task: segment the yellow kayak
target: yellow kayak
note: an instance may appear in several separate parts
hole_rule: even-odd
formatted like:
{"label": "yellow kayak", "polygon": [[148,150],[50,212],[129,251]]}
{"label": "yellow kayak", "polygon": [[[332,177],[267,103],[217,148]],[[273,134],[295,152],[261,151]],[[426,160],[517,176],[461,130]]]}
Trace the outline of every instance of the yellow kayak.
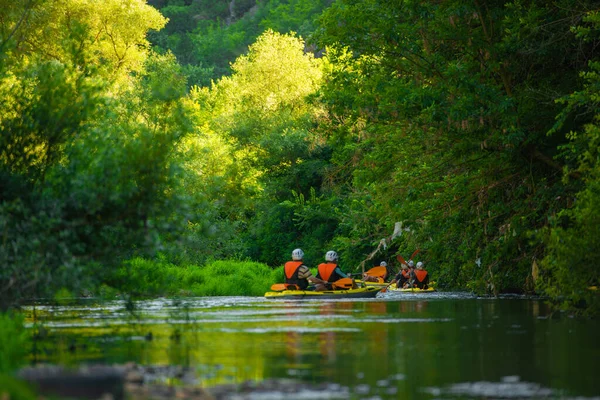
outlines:
{"label": "yellow kayak", "polygon": [[362,288],[343,290],[312,291],[308,290],[292,290],[274,291],[266,292],[264,296],[265,298],[274,299],[334,299],[357,298],[374,298],[381,289],[378,287],[362,287]]}
{"label": "yellow kayak", "polygon": [[366,282],[359,280],[356,281],[356,282],[359,286],[363,285],[367,287],[376,287],[382,289],[388,286],[390,284],[386,282],[379,283],[381,282]]}
{"label": "yellow kayak", "polygon": [[420,293],[435,292],[435,288],[431,287],[427,288],[428,289],[412,288],[398,288],[393,285],[386,290],[390,291],[399,292],[416,293]]}

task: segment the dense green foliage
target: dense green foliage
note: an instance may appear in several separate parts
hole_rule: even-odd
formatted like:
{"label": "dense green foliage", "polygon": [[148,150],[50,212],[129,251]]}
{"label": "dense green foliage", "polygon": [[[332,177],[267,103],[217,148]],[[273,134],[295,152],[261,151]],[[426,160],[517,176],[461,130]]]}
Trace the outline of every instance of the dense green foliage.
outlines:
{"label": "dense green foliage", "polygon": [[159,50],[173,52],[181,63],[191,85],[209,86],[211,81],[231,73],[230,64],[239,56],[245,53],[248,47],[267,29],[282,33],[295,32],[307,39],[316,29],[314,21],[321,12],[332,3],[332,0],[269,0],[265,1],[247,0],[198,0],[190,2],[178,0],[150,0],[150,4],[156,6],[169,21],[163,31],[151,33],[150,38]]}
{"label": "dense green foliage", "polygon": [[[553,216],[546,238],[547,245],[547,255],[543,261],[545,275],[539,287],[554,299],[562,299],[567,307],[588,307],[588,313],[597,315],[600,305],[595,291],[586,290],[589,284],[597,285],[600,280],[600,256],[597,250],[600,245],[598,233],[600,225],[600,166],[599,158],[600,138],[600,103],[598,97],[600,90],[600,65],[597,60],[589,61],[589,67],[580,74],[584,81],[583,87],[559,100],[559,103],[567,105],[560,114],[552,133],[558,133],[576,116],[587,115],[582,122],[570,130],[567,136],[570,142],[560,148],[565,152],[563,157],[573,162],[570,170],[565,171],[565,180],[574,179],[583,181],[582,189],[575,195],[575,204]],[[584,23],[573,31],[588,43],[600,38],[600,13],[594,12],[584,17]]]}
{"label": "dense green foliage", "polygon": [[[145,36],[146,29],[159,29],[165,22],[160,14],[140,1],[130,1],[128,9],[121,8],[121,0],[98,3],[74,0],[58,4],[51,2],[4,2],[1,12],[0,115],[0,222],[3,229],[0,249],[0,310],[26,297],[49,296],[62,287],[77,291],[101,281],[105,272],[135,251],[143,251],[147,245],[156,246],[157,231],[174,227],[168,211],[176,208],[181,195],[171,191],[177,171],[172,155],[176,142],[192,128],[181,96],[185,94],[185,83],[172,56],[158,56],[149,51]],[[127,16],[132,25],[123,25],[124,11]],[[43,40],[48,35],[55,37],[55,41]]]}
{"label": "dense green foliage", "polygon": [[[582,2],[574,9],[572,3],[520,2],[399,2],[395,3],[339,1],[323,15],[320,43],[334,46],[329,52],[334,68],[327,86],[323,90],[323,100],[330,105],[330,140],[338,148],[332,162],[340,168],[338,187],[352,187],[348,201],[372,201],[360,214],[373,214],[378,221],[402,221],[412,229],[405,242],[422,249],[422,256],[434,264],[440,285],[467,285],[477,291],[530,290],[532,263],[545,256],[545,242],[533,233],[551,225],[553,216],[573,206],[577,192],[586,184],[583,178],[563,179],[563,170],[577,168],[576,159],[560,150],[570,142],[566,132],[592,122],[589,117],[564,116],[564,126],[554,126],[562,107],[556,101],[580,86],[579,73],[598,57],[595,40],[586,41],[578,38],[573,28],[580,23],[587,10],[593,10],[593,2]],[[592,273],[580,277],[578,292],[597,281],[598,264],[585,264]],[[362,227],[351,222],[345,235],[351,238],[366,237]],[[594,248],[595,233],[582,237],[586,249]]]}
{"label": "dense green foliage", "polygon": [[[28,297],[51,296],[61,289],[73,292],[105,285],[136,294],[261,294],[296,247],[304,248],[309,266],[318,264],[327,250],[337,249],[344,270],[359,270],[377,247],[377,260],[408,256],[417,248],[440,288],[467,288],[479,293],[542,292],[565,306],[597,310],[598,296],[587,287],[598,284],[598,160],[599,18],[595,1],[427,1],[335,0],[206,1],[154,0],[147,5],[141,0],[26,2],[22,4],[0,0],[0,224],[3,238],[0,247],[0,304],[3,309]],[[219,261],[248,259],[277,268],[272,276],[264,265]],[[228,286],[215,283],[226,274]]]}

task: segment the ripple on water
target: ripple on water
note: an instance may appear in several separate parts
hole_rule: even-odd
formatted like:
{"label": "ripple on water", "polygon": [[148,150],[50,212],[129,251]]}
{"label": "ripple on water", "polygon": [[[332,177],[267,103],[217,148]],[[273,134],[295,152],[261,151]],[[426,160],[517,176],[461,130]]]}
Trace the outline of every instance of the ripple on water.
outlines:
{"label": "ripple on water", "polygon": [[237,332],[248,333],[260,334],[269,333],[286,333],[290,332],[299,333],[317,333],[340,332],[359,332],[362,330],[355,328],[327,327],[323,328],[296,327],[288,327],[259,328],[243,328],[239,329],[229,328],[221,328],[216,331],[227,333],[239,333]]}
{"label": "ripple on water", "polygon": [[[206,331],[210,328],[207,326],[231,323],[267,323],[286,322],[305,321],[305,317],[290,315],[290,316],[271,318],[222,318],[208,319],[194,318],[188,319],[156,318],[135,320],[135,325],[202,325]],[[64,329],[66,328],[89,327],[103,328],[110,327],[131,325],[133,321],[122,318],[115,318],[115,319],[96,321],[87,319],[76,321],[44,321],[44,325],[48,328]],[[325,320],[343,319],[345,316],[331,316],[322,319]],[[32,328],[34,323],[25,323],[26,328]]]}
{"label": "ripple on water", "polygon": [[460,299],[474,299],[478,297],[476,295],[468,292],[427,292],[423,293],[417,292],[413,293],[413,292],[388,291],[381,293],[381,292],[377,294],[377,300],[383,300],[392,301],[405,300],[409,301],[416,300],[437,300]]}
{"label": "ripple on water", "polygon": [[314,385],[307,384],[306,382],[288,381],[282,379],[277,380],[270,380],[254,385],[241,385],[232,393],[231,389],[227,388],[226,396],[220,396],[220,388],[216,387],[209,390],[216,398],[226,398],[232,400],[282,400],[295,399],[293,400],[350,399],[352,398],[349,388],[333,383]]}
{"label": "ripple on water", "polygon": [[[558,398],[566,400],[571,398],[554,390],[533,382],[522,382],[518,376],[508,376],[503,378],[498,382],[481,381],[475,382],[464,382],[452,384],[443,388],[433,387],[424,388],[423,391],[439,398],[448,398],[444,396],[452,398],[456,396],[463,397],[505,399],[538,399],[542,398],[547,399]],[[585,400],[581,396],[576,399]]]}
{"label": "ripple on water", "polygon": [[361,322],[384,323],[414,323],[445,322],[449,322],[454,320],[450,318],[372,318],[368,317],[366,318],[360,318],[359,321]]}

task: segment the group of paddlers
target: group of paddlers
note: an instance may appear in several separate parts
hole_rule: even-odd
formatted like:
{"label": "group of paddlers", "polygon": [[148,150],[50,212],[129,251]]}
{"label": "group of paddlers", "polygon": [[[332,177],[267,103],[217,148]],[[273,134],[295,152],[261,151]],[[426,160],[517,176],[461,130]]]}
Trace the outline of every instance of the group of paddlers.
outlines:
{"label": "group of paddlers", "polygon": [[[313,276],[311,270],[303,263],[304,253],[301,249],[295,249],[292,253],[292,261],[288,261],[284,267],[284,272],[285,284],[291,286],[295,285],[299,290],[311,290],[322,291],[336,289],[344,289],[357,288],[356,284],[349,274],[344,273],[338,265],[338,254],[334,251],[328,251],[325,256],[326,262],[319,264],[318,268],[317,277]],[[337,286],[336,282],[344,280],[345,284]]]}
{"label": "group of paddlers", "polygon": [[415,266],[413,260],[410,260],[406,263],[401,263],[401,269],[394,278],[390,284],[395,284],[399,288],[410,288],[429,289],[429,276],[424,267],[424,263],[419,261]]}
{"label": "group of paddlers", "polygon": [[[344,273],[338,265],[338,253],[332,250],[328,251],[325,255],[325,262],[318,265],[316,278],[304,263],[304,252],[300,249],[295,249],[292,253],[292,260],[285,263],[284,270],[284,276],[286,287],[302,290],[311,290],[320,291],[341,289],[342,290],[357,288],[356,281],[352,279],[351,274]],[[401,263],[402,267],[400,270],[389,284],[394,285],[399,288],[414,288],[427,289],[429,286],[429,278],[422,262],[417,262],[416,268],[412,259],[407,262]],[[363,274],[363,282],[387,282],[392,275],[388,270],[386,261],[381,261],[380,266],[385,268],[385,274],[376,277],[372,276],[367,273]]]}

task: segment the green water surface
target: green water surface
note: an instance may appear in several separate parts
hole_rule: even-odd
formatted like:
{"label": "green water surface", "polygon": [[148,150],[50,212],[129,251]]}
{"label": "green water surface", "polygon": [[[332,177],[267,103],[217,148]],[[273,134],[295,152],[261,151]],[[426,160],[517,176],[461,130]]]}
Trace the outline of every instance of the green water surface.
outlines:
{"label": "green water surface", "polygon": [[121,363],[133,362],[144,365],[184,365],[195,370],[200,385],[208,387],[220,384],[263,380],[269,378],[290,378],[312,383],[329,383],[337,385],[349,398],[425,398],[600,398],[600,385],[596,369],[600,360],[599,325],[598,320],[580,320],[557,314],[551,315],[542,300],[519,297],[484,299],[462,294],[444,293],[414,294],[388,293],[379,298],[360,300],[288,301],[249,297],[228,297],[165,299],[137,302],[133,310],[121,301],[99,303],[89,300],[60,305],[38,305],[26,308],[29,326],[38,333],[31,355],[31,361],[73,366],[82,363]]}

